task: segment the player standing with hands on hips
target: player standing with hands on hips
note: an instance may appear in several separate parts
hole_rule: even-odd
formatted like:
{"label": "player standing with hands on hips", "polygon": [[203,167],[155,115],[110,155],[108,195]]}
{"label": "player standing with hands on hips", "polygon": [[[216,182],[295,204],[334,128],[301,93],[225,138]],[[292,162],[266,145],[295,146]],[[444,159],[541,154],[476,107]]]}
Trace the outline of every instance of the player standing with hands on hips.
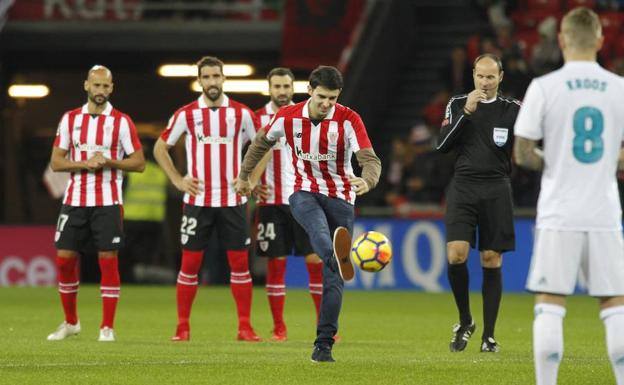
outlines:
{"label": "player standing with hands on hips", "polygon": [[[337,99],[343,87],[342,75],[335,67],[319,66],[310,74],[308,89],[310,97],[307,101],[281,108],[267,127],[258,132],[245,156],[236,185],[236,192],[249,196],[253,188],[249,181],[249,176],[265,154],[271,149],[280,138],[284,137],[290,150],[295,174],[294,192],[288,197],[292,214],[309,236],[313,248],[323,261],[323,291],[316,340],[311,358],[313,362],[334,362],[331,352],[338,326],[344,282],[353,279],[354,269],[349,256],[354,218],[354,204],[356,195],[362,195],[377,185],[380,176],[381,164],[373,149],[360,116],[354,111],[337,103]],[[350,159],[354,152],[362,169],[362,177],[354,177]]]}
{"label": "player standing with hands on hips", "polygon": [[[516,139],[514,154],[518,164],[533,170],[543,170],[537,212],[534,247],[526,288],[535,294],[533,341],[536,381],[537,385],[555,385],[563,352],[563,319],[566,313],[566,296],[573,294],[579,271],[585,279],[589,295],[598,298],[600,305],[600,317],[604,324],[608,353],[618,385],[624,385],[624,242],[622,234],[622,219],[616,172],[624,168],[624,152],[620,149],[624,136],[624,82],[622,78],[602,68],[595,60],[604,40],[599,15],[587,8],[576,8],[567,13],[562,20],[558,40],[566,63],[562,68],[533,80],[528,89],[515,127]],[[536,146],[543,139],[543,153]]]}
{"label": "player standing with hands on hips", "polygon": [[481,352],[498,352],[500,348],[493,336],[502,294],[502,280],[501,276],[502,254],[515,249],[512,194],[510,181],[513,128],[520,106],[518,100],[505,98],[497,94],[503,76],[502,63],[496,55],[484,54],[475,59],[473,71],[475,89],[468,94],[453,97],[448,103],[438,143],[437,150],[444,152],[455,150],[456,156],[454,176],[447,190],[447,209],[445,219],[447,239],[448,276],[461,321],[454,326],[450,347],[451,352],[463,351],[476,328],[469,306],[469,276],[467,261],[470,248],[475,248],[478,234],[478,248],[483,269],[483,313],[484,327],[482,335]]}

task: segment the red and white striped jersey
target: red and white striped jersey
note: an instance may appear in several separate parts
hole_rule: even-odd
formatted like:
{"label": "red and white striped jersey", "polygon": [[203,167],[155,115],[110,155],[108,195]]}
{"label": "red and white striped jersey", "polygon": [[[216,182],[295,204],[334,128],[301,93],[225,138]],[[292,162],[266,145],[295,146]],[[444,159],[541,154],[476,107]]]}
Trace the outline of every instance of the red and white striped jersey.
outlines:
{"label": "red and white striped jersey", "polygon": [[[107,158],[115,160],[122,159],[142,148],[133,122],[129,116],[113,108],[108,102],[105,109],[100,115],[89,115],[87,104],[79,108],[66,112],[61,119],[53,146],[69,151],[68,156],[71,161],[85,161],[92,157],[95,152],[100,152]],[[123,171],[111,168],[103,168],[96,171],[85,170],[72,172],[64,195],[63,204],[73,206],[105,206],[122,204],[122,191]]]}
{"label": "red and white striped jersey", "polygon": [[308,191],[342,199],[353,204],[356,196],[349,181],[353,174],[351,159],[353,153],[363,149],[372,147],[364,125],[359,115],[355,111],[337,103],[329,112],[325,118],[316,124],[310,120],[308,106],[310,100],[290,106],[282,107],[274,117],[266,135],[269,140],[274,141],[284,136],[290,148],[295,174],[294,191]]}
{"label": "red and white striped jersey", "polygon": [[239,174],[242,148],[248,141],[252,140],[256,132],[257,121],[254,113],[246,106],[230,99],[224,94],[222,106],[213,108],[208,108],[202,94],[197,100],[178,109],[169,121],[168,126],[161,136],[167,144],[173,146],[178,141],[182,134],[186,134],[185,142],[187,159],[187,175],[200,179],[202,186],[200,194],[194,197],[188,194],[184,194],[184,202],[191,205],[210,207],[227,207],[240,205],[246,202],[246,197],[236,194],[233,183],[234,178]]}
{"label": "red and white striped jersey", "polygon": [[[261,178],[261,183],[270,187],[268,198],[259,202],[260,205],[289,205],[288,198],[293,192],[295,177],[292,161],[291,154],[287,147],[286,139],[282,136],[272,148],[272,155]],[[256,115],[260,121],[260,127],[264,127],[268,125],[274,114],[270,101],[262,108],[256,111]]]}

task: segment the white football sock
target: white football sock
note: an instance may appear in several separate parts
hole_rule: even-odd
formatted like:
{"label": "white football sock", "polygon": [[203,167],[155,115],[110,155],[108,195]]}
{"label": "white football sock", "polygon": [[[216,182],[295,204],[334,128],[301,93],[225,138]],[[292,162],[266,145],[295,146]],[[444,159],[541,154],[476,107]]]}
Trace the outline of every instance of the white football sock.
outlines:
{"label": "white football sock", "polygon": [[559,366],[563,355],[563,319],[566,313],[566,309],[560,305],[541,303],[536,305],[534,309],[535,317],[533,325],[533,343],[536,379],[536,385],[556,385]]}
{"label": "white football sock", "polygon": [[607,348],[608,353],[616,379],[616,383],[619,385],[624,385],[624,333],[622,332],[624,329],[624,306],[617,306],[613,307],[607,308],[600,312],[600,317],[604,323],[605,327]]}

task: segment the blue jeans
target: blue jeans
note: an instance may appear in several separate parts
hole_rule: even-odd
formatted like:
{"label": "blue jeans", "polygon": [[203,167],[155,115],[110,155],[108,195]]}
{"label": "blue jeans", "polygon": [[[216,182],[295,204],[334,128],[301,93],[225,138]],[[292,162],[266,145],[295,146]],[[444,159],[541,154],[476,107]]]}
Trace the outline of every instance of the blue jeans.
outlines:
{"label": "blue jeans", "polygon": [[342,296],[344,283],[339,273],[337,263],[333,255],[333,233],[337,227],[342,226],[347,228],[352,234],[354,218],[354,206],[339,198],[331,198],[321,194],[302,191],[297,191],[290,196],[289,201],[292,214],[299,224],[304,228],[310,239],[312,247],[324,262],[323,273],[323,292],[315,345],[333,345],[333,337],[336,333],[338,328],[338,320],[342,302]]}

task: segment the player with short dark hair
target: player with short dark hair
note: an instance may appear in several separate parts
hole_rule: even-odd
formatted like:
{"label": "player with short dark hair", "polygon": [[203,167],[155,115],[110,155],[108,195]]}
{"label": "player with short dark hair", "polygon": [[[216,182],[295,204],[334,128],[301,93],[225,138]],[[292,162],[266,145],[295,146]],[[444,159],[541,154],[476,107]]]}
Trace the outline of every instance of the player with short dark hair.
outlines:
{"label": "player with short dark hair", "polygon": [[[286,295],[285,274],[287,261],[285,256],[293,254],[305,256],[306,267],[309,275],[309,290],[316,308],[317,323],[322,295],[322,262],[319,256],[315,254],[305,231],[293,217],[287,200],[293,191],[295,176],[291,156],[284,138],[280,138],[275,144],[256,171],[261,167],[265,169],[255,190],[259,199],[257,211],[257,230],[256,243],[258,255],[268,257],[267,266],[266,291],[274,322],[272,341],[283,341],[287,340],[287,330],[283,316],[283,312]],[[260,121],[261,127],[265,127],[280,108],[294,104],[292,100],[294,92],[294,75],[288,68],[278,67],[271,70],[268,77],[270,100],[264,107],[256,111],[256,115]]]}
{"label": "player with short dark hair", "polygon": [[[177,189],[185,193],[181,228],[182,260],[177,282],[178,325],[173,341],[188,341],[190,337],[190,315],[198,284],[198,275],[206,246],[212,232],[217,231],[219,241],[226,250],[230,272],[230,286],[237,306],[238,322],[237,340],[254,342],[260,340],[252,328],[250,318],[252,295],[252,279],[249,271],[248,248],[250,243],[246,203],[246,197],[236,194],[233,187],[234,178],[239,173],[242,147],[255,136],[256,128],[256,117],[248,107],[231,99],[223,93],[224,74],[222,61],[213,57],[204,57],[198,63],[198,79],[203,91],[197,100],[178,109],[171,118],[166,129],[156,143],[154,150],[155,158]],[[182,135],[186,135],[187,175],[183,176],[177,171],[168,152]]]}
{"label": "player with short dark hair", "polygon": [[133,121],[127,115],[113,108],[108,101],[113,89],[113,78],[109,68],[97,65],[89,70],[84,86],[89,101],[82,107],[66,112],[60,122],[51,156],[51,169],[56,172],[63,171],[71,173],[58,220],[55,241],[57,256],[59,291],[65,315],[65,321],[46,339],[51,340],[61,340],[81,332],[76,303],[79,284],[78,256],[89,240],[93,240],[98,251],[98,258],[101,274],[101,293],[103,305],[103,315],[98,341],[106,342],[115,341],[114,318],[120,290],[120,281],[118,267],[118,250],[122,247],[124,239],[122,224],[122,191],[123,171],[142,172],[145,166],[143,151]]}
{"label": "player with short dark hair", "polygon": [[[320,66],[310,74],[308,90],[310,97],[307,101],[281,108],[266,129],[262,129],[255,137],[244,159],[236,185],[236,192],[247,195],[251,193],[249,176],[263,156],[271,149],[280,138],[284,137],[290,150],[295,174],[294,191],[289,200],[292,214],[305,230],[315,251],[323,259],[323,294],[315,344],[311,359],[315,362],[334,362],[331,352],[338,326],[344,282],[353,279],[354,269],[349,256],[354,216],[354,204],[356,195],[362,195],[377,185],[381,169],[380,162],[375,154],[362,121],[355,111],[336,103],[343,85],[341,73],[334,67]],[[362,169],[362,177],[355,177],[350,162],[354,152]]]}
{"label": "player with short dark hair", "polygon": [[469,306],[469,275],[467,267],[467,259],[470,248],[478,247],[483,269],[483,312],[484,326],[480,351],[485,352],[499,352],[499,346],[493,336],[502,294],[502,280],[501,276],[502,254],[515,249],[515,239],[512,198],[510,181],[513,128],[520,106],[517,100],[498,96],[498,89],[503,77],[503,69],[500,59],[494,55],[486,54],[478,57],[474,62],[473,77],[475,89],[468,94],[455,96],[448,103],[440,134],[437,150],[444,152],[455,150],[456,156],[454,176],[447,190],[446,230],[447,236],[448,277],[458,310],[460,322],[454,326],[450,347],[451,352],[463,351],[476,328]]}
{"label": "player with short dark hair", "polygon": [[[600,317],[604,324],[607,349],[617,384],[624,385],[624,256],[624,240],[622,234],[622,215],[616,173],[624,168],[624,151],[620,148],[624,137],[624,82],[621,77],[602,68],[597,62],[597,54],[604,41],[600,19],[594,11],[581,7],[569,11],[562,19],[559,40],[565,63],[563,67],[546,75],[534,79],[528,88],[516,124],[516,139],[514,154],[518,164],[533,170],[542,170],[541,188],[538,201],[535,236],[532,259],[526,288],[535,294],[533,333],[533,350],[536,385],[555,385],[563,352],[563,319],[566,313],[566,297],[574,293],[578,276],[583,276],[589,295],[597,298],[600,305]],[[537,147],[539,141],[543,141],[543,151]]]}

